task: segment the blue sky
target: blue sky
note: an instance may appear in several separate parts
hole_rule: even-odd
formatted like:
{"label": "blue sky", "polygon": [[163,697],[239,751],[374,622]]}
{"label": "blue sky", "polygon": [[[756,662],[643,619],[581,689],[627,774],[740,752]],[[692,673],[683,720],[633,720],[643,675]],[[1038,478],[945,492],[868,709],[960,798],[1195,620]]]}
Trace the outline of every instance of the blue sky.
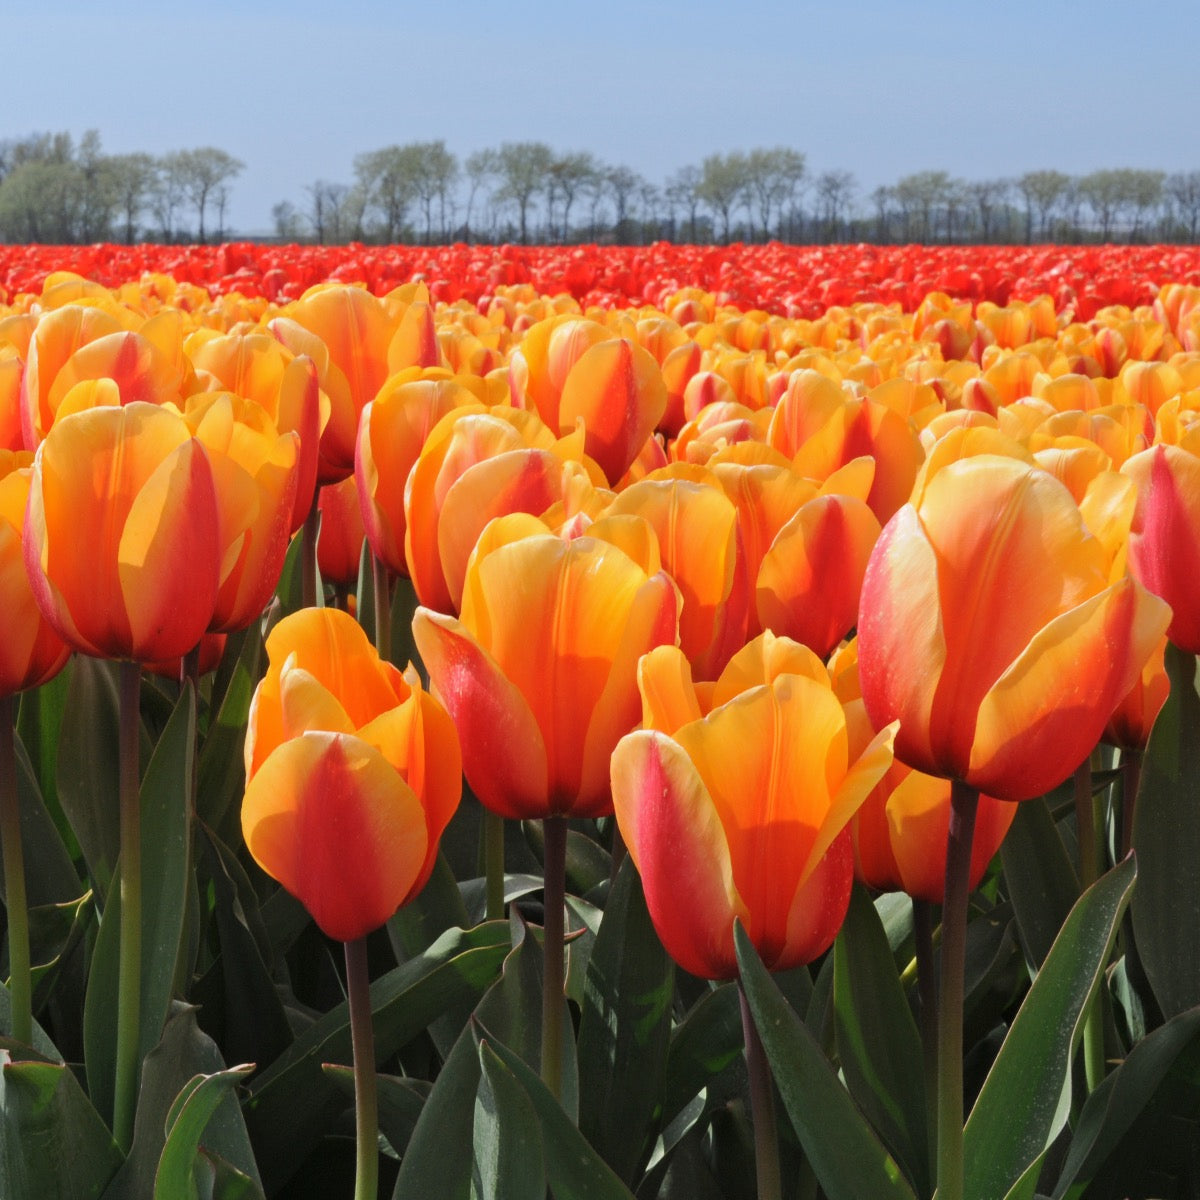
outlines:
{"label": "blue sky", "polygon": [[1052,166],[1073,174],[1111,166],[1200,170],[1200,89],[1195,56],[1200,37],[1200,6],[1192,0],[1077,5],[1031,0],[982,5],[861,0],[853,8],[771,0],[695,0],[687,6],[614,0],[601,4],[461,0],[435,4],[259,0],[251,6],[220,0],[152,7],[121,0],[98,4],[46,0],[9,9],[5,19],[5,83],[0,138],[45,131],[98,129],[108,153],[217,145],[246,162],[231,196],[230,224],[245,231],[269,229],[271,205],[285,198],[302,207],[305,185],[319,178],[350,182],[354,155],[394,143],[440,139],[458,156],[505,141],[542,140],[560,151],[587,149],[609,164],[627,163],[653,182],[714,152],[785,144],[806,153],[811,174],[837,168],[854,172],[862,195],[911,171],[936,168],[972,180]]}

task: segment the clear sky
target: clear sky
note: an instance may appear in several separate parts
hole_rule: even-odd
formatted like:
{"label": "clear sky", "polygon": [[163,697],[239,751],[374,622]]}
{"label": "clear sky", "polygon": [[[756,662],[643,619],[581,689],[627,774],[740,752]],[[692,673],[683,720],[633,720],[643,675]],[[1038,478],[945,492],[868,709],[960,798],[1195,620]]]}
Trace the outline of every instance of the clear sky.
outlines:
{"label": "clear sky", "polygon": [[690,3],[497,0],[415,4],[377,0],[196,0],[195,4],[45,0],[6,7],[2,138],[44,131],[97,129],[109,153],[219,146],[247,164],[233,186],[228,224],[244,232],[269,230],[271,205],[286,198],[303,209],[306,185],[320,178],[349,183],[355,155],[392,144],[441,139],[458,157],[505,141],[540,140],[560,151],[589,150],[606,163],[629,165],[655,183],[714,152],[784,144],[806,153],[810,174],[846,168],[857,177],[861,196],[914,170],[941,169],[968,180],[1013,175],[1050,166],[1074,175],[1107,166],[1200,170],[1199,4],[1196,0],[1066,3],[1056,0],[806,3],[795,0],[694,0]]}

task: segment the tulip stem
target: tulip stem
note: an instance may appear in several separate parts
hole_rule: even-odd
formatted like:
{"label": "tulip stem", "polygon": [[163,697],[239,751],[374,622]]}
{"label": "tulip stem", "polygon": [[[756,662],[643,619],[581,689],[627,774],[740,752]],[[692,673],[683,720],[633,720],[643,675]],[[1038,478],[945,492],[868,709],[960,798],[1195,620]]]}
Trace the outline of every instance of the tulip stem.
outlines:
{"label": "tulip stem", "polygon": [[504,818],[488,809],[483,809],[484,862],[486,887],[486,920],[499,920],[504,918],[505,896],[505,873]]}
{"label": "tulip stem", "polygon": [[[1095,883],[1101,872],[1101,844],[1097,836],[1097,813],[1093,795],[1090,757],[1077,767],[1074,777],[1074,800],[1080,871],[1081,890],[1085,891]],[[1083,1036],[1083,1051],[1085,1074],[1089,1093],[1098,1086],[1106,1074],[1102,1008],[1098,994],[1089,1003],[1085,1017]]]}
{"label": "tulip stem", "polygon": [[132,1142],[137,1090],[140,1011],[140,981],[142,929],[141,846],[139,784],[141,664],[125,659],[119,669],[120,903],[120,938],[118,976],[118,1009],[113,1122],[113,1136],[119,1148],[127,1154]]}
{"label": "tulip stem", "polygon": [[758,1200],[780,1200],[782,1192],[777,1122],[771,1069],[743,987],[739,979],[738,988],[750,1093],[751,1111],[754,1134]]}
{"label": "tulip stem", "polygon": [[544,960],[541,1065],[541,1078],[556,1098],[561,1098],[562,1064],[562,1014],[564,979],[564,921],[567,824],[565,817],[553,816],[543,819],[544,847]]}
{"label": "tulip stem", "polygon": [[963,1125],[963,1024],[965,947],[972,847],[979,794],[977,789],[955,780],[952,786],[942,921],[940,993],[939,997],[937,1187],[938,1200],[964,1200]]}
{"label": "tulip stem", "polygon": [[929,901],[913,898],[913,918],[914,945],[917,968],[920,1026],[923,1056],[929,1162],[936,1161],[937,1097],[938,1093],[938,984],[933,932],[934,926],[933,906]]}
{"label": "tulip stem", "polygon": [[391,603],[390,584],[388,568],[378,556],[372,554],[372,567],[375,631],[375,646],[381,660],[391,662]]}
{"label": "tulip stem", "polygon": [[1140,785],[1142,758],[1142,750],[1135,749],[1121,751],[1121,814],[1120,859],[1124,859],[1129,853],[1132,847],[1134,817],[1136,808],[1137,793]]}
{"label": "tulip stem", "polygon": [[2,841],[9,952],[9,986],[11,1010],[11,1033],[15,1040],[26,1045],[32,1045],[32,995],[30,939],[14,743],[14,700],[11,694],[0,695],[0,841]]}
{"label": "tulip stem", "polygon": [[302,539],[300,555],[301,587],[301,600],[304,607],[314,607],[317,603],[317,544],[320,522],[319,493],[318,489],[302,528]]}
{"label": "tulip stem", "polygon": [[354,1200],[376,1200],[378,1189],[378,1106],[374,1040],[366,937],[344,943],[353,1056],[356,1128],[356,1168]]}

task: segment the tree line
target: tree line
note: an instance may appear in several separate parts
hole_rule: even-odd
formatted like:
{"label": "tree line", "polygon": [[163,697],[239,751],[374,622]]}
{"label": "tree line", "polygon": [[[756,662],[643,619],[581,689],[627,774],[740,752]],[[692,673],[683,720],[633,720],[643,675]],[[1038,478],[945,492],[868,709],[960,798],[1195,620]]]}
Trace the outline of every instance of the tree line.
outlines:
{"label": "tree line", "polygon": [[[1129,241],[1191,242],[1200,240],[1200,174],[1117,167],[1074,176],[1051,168],[983,180],[963,180],[941,170],[918,171],[863,195],[854,173],[840,168],[813,173],[803,152],[780,146],[714,154],[677,170],[657,184],[627,166],[607,164],[588,151],[559,152],[541,141],[509,142],[459,158],[441,140],[392,145],[357,155],[349,181],[314,180],[300,197],[277,202],[271,215],[275,239],[318,243],[579,242],[646,243],[657,240],[703,243],[777,240],[795,243],[867,242],[978,243]],[[90,130],[75,143],[68,133],[40,134],[0,142],[0,240],[9,242],[218,241],[240,233],[225,225],[232,184],[245,165],[222,149],[203,147],[163,155],[102,153],[99,134]]]}

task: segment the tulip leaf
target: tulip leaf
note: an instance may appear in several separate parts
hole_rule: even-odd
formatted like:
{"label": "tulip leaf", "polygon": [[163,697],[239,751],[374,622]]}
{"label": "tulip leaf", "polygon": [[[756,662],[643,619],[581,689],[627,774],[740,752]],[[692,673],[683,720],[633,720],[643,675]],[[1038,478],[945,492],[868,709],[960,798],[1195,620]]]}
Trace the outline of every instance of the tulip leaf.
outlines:
{"label": "tulip leaf", "polygon": [[1089,1000],[1095,990],[1137,875],[1132,856],[1099,879],[1074,906],[1011,1026],[967,1122],[964,1135],[965,1193],[972,1196],[1003,1196],[1026,1174],[1063,1128],[1069,1112],[1071,1093],[1071,1060]]}
{"label": "tulip leaf", "polygon": [[70,681],[76,660],[76,656],[68,660],[63,670],[50,681],[21,693],[16,726],[20,742],[28,753],[28,763],[49,813],[61,815],[57,784],[57,763],[61,731]]}
{"label": "tulip leaf", "polygon": [[[216,1045],[197,1025],[195,1008],[176,1002],[165,1026],[162,1038],[143,1063],[132,1149],[103,1200],[140,1200],[153,1194],[154,1182],[166,1140],[166,1127],[171,1108],[191,1078],[220,1072],[226,1065]],[[234,1096],[228,1092],[207,1123],[204,1139],[205,1149],[222,1157],[257,1184],[258,1171],[241,1110]]]}
{"label": "tulip leaf", "polygon": [[587,967],[578,1042],[580,1095],[585,1102],[580,1112],[580,1131],[623,1180],[631,1181],[641,1159],[655,1111],[660,1107],[670,1034],[674,976],[673,965],[659,940],[647,910],[640,879],[631,859],[626,857],[610,894]]}
{"label": "tulip leaf", "polygon": [[[335,1086],[323,1076],[321,1063],[351,1061],[351,1039],[347,1004],[343,1002],[315,1022],[277,1059],[251,1081],[246,1115],[269,1194],[298,1168],[327,1125],[344,1107]],[[428,950],[377,979],[370,987],[377,1059],[382,1062],[423,1031],[444,1010],[482,992],[494,978],[510,942],[507,924],[492,922],[467,931],[452,929],[436,940]]]}
{"label": "tulip leaf", "polygon": [[[401,1077],[381,1073],[376,1075],[378,1106],[378,1120],[381,1133],[397,1156],[404,1155],[433,1086],[426,1080]],[[322,1071],[348,1101],[353,1102],[355,1091],[355,1081],[352,1067],[336,1064],[322,1064]]]}
{"label": "tulip leaf", "polygon": [[199,1196],[193,1181],[193,1171],[206,1127],[220,1104],[253,1069],[253,1065],[244,1065],[210,1074],[195,1076],[185,1084],[167,1116],[167,1132],[154,1183],[154,1200],[181,1200]]}
{"label": "tulip leaf", "polygon": [[834,945],[834,1017],[838,1055],[849,1091],[882,1139],[899,1161],[919,1194],[929,1191],[929,1163],[921,1039],[900,980],[884,929],[874,905],[861,886],[854,886],[846,919]]}
{"label": "tulip leaf", "polygon": [[743,1048],[743,1035],[737,986],[728,982],[704,995],[694,1004],[684,1020],[675,1029],[670,1042],[665,1071],[663,1107],[663,1122],[671,1123],[703,1089],[712,1091],[719,1077],[733,1064],[740,1065]]}
{"label": "tulip leaf", "polygon": [[107,898],[119,851],[119,736],[118,695],[113,663],[77,655],[72,664],[59,739],[56,778],[59,802],[82,851],[93,887],[102,905]]}
{"label": "tulip leaf", "polygon": [[811,1166],[829,1200],[848,1200],[868,1196],[876,1200],[915,1200],[915,1195],[896,1163],[863,1116],[813,1036],[773,982],[739,921],[735,923],[734,934],[742,985],[786,1109]]}
{"label": "tulip leaf", "polygon": [[212,910],[219,953],[190,995],[200,1007],[203,1026],[220,1043],[229,1061],[270,1062],[282,1054],[293,1038],[269,962],[271,951],[253,887],[236,855],[205,827],[197,829],[197,846],[212,897]]}
{"label": "tulip leaf", "polygon": [[1200,875],[1195,867],[1200,860],[1200,697],[1196,689],[1196,657],[1168,644],[1165,663],[1171,686],[1169,696],[1155,723],[1145,755],[1134,818],[1133,843],[1138,859],[1139,885],[1131,910],[1138,955],[1161,1011],[1168,1018],[1200,1004]]}
{"label": "tulip leaf", "polygon": [[90,1200],[101,1196],[123,1159],[103,1120],[85,1095],[72,1070],[67,1065],[37,1061],[12,1062],[6,1052],[0,1050],[0,1196],[44,1200]]}
{"label": "tulip leaf", "polygon": [[476,1098],[481,1072],[479,1053],[472,1030],[468,1027],[462,1033],[445,1061],[412,1131],[400,1168],[393,1193],[393,1200],[426,1200],[435,1196],[442,1200],[470,1200],[472,1179],[472,1158],[461,1150],[473,1143]]}
{"label": "tulip leaf", "polygon": [[631,1200],[631,1193],[578,1130],[546,1086],[529,1065],[505,1045],[492,1039],[483,1027],[477,1024],[476,1030],[486,1046],[512,1075],[527,1095],[541,1127],[546,1178],[555,1200]]}
{"label": "tulip leaf", "polygon": [[[199,754],[196,800],[198,818],[215,831],[223,841],[231,842],[239,832],[236,819],[245,780],[244,744],[250,705],[256,683],[260,676],[263,640],[257,621],[242,635],[236,657],[229,655],[233,665],[220,695],[220,704],[212,716]],[[228,670],[223,661],[222,674]]]}
{"label": "tulip leaf", "polygon": [[1004,872],[1004,887],[1012,903],[1023,951],[1032,973],[1040,968],[1079,893],[1079,886],[1074,866],[1064,846],[1046,800],[1041,798],[1018,803],[1014,819],[1000,849]]}
{"label": "tulip leaf", "polygon": [[33,1047],[25,1047],[11,1038],[12,1021],[11,996],[7,987],[0,981],[0,1052],[6,1049],[20,1049],[23,1057],[27,1057],[30,1051],[48,1062],[60,1063],[64,1061],[63,1056],[35,1019],[33,1023]]}
{"label": "tulip leaf", "polygon": [[[140,790],[142,929],[138,1053],[139,1063],[159,1041],[172,993],[180,950],[190,866],[188,818],[195,734],[195,693],[189,685],[183,693],[151,759]],[[84,1012],[84,1041],[89,1090],[107,1117],[115,1080],[115,1039],[111,1036],[117,1020],[120,941],[121,888],[116,885],[108,897],[94,950]]]}
{"label": "tulip leaf", "polygon": [[1084,1195],[1107,1198],[1131,1195],[1195,1195],[1200,1182],[1200,1169],[1195,1152],[1200,1134],[1200,1021],[1200,1007],[1178,1015],[1134,1046],[1122,1064],[1097,1087],[1084,1104],[1054,1193],[1056,1200],[1076,1200]]}
{"label": "tulip leaf", "polygon": [[475,1101],[473,1131],[475,1191],[480,1200],[545,1200],[546,1180],[541,1133],[532,1102],[516,1078],[486,1042],[482,1041],[477,1048],[482,1070]]}

